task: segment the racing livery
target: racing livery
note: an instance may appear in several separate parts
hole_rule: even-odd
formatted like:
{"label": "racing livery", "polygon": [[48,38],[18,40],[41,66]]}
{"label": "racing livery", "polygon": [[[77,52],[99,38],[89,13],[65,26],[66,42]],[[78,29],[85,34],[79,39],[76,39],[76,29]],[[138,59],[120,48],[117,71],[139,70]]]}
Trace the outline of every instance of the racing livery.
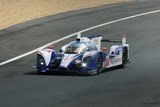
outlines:
{"label": "racing livery", "polygon": [[[102,70],[108,68],[117,66],[126,67],[126,65],[129,60],[129,44],[126,43],[126,36],[122,36],[122,40],[110,40],[102,39],[102,35],[92,35],[84,37],[81,37],[81,34],[78,34],[76,40],[69,43],[63,46],[62,47],[59,52],[57,52],[51,48],[48,48],[38,51],[37,56],[37,72],[40,73],[48,72],[52,71],[65,72],[76,72],[80,74],[85,74],[89,75],[98,74],[102,72]],[[108,50],[104,47],[100,47],[103,42],[108,42],[119,43],[115,45],[112,45],[109,52],[107,54],[106,50]]]}

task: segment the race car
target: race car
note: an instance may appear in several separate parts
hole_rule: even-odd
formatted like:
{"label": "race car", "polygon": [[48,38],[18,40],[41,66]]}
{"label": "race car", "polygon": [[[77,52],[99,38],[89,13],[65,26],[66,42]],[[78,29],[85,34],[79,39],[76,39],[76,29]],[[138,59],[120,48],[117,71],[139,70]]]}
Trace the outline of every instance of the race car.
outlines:
{"label": "race car", "polygon": [[[107,40],[102,38],[102,35],[91,35],[82,37],[81,34],[78,34],[76,40],[69,43],[65,45],[57,52],[53,49],[52,48],[48,48],[38,51],[37,56],[37,71],[38,73],[55,72],[75,72],[79,74],[95,75],[100,73],[105,69],[117,66],[124,67],[126,67],[126,65],[129,61],[130,60],[129,55],[129,44],[126,43],[126,36],[122,36],[122,40]],[[107,52],[105,47],[101,47],[102,42],[110,42],[117,43],[119,44],[112,45],[109,52]]]}

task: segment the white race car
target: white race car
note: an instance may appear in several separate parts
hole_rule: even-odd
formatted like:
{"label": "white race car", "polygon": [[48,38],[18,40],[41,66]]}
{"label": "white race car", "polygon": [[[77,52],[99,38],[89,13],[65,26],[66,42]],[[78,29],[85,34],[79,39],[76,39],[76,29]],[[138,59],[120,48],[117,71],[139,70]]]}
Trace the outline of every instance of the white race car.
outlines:
{"label": "white race car", "polygon": [[[126,36],[122,36],[122,40],[110,40],[102,39],[102,35],[90,35],[85,37],[81,37],[80,33],[75,40],[63,46],[62,47],[59,52],[57,52],[53,49],[49,48],[38,51],[37,58],[37,71],[38,73],[51,72],[75,72],[81,74],[85,74],[90,75],[102,73],[103,69],[114,67],[117,66],[126,67],[126,65],[129,61],[130,60],[129,55],[129,44],[126,43]],[[109,42],[118,43],[120,44],[113,45],[111,46],[110,51],[111,52],[106,53],[106,48],[100,46],[102,42]]]}

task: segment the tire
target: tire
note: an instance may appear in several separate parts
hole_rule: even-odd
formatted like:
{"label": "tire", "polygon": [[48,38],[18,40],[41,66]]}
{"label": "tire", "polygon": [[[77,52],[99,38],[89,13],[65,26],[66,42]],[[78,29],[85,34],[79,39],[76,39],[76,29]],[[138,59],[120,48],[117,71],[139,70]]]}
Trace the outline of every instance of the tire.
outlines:
{"label": "tire", "polygon": [[99,74],[102,72],[103,66],[103,59],[101,55],[98,55],[97,62],[97,69],[96,73]]}
{"label": "tire", "polygon": [[45,73],[38,71],[37,72],[36,71],[37,75],[43,75]]}
{"label": "tire", "polygon": [[37,75],[43,75],[47,73],[45,72],[41,72],[37,71]]}
{"label": "tire", "polygon": [[122,68],[126,68],[126,66],[128,59],[128,54],[126,49],[124,48],[123,48],[122,61]]}

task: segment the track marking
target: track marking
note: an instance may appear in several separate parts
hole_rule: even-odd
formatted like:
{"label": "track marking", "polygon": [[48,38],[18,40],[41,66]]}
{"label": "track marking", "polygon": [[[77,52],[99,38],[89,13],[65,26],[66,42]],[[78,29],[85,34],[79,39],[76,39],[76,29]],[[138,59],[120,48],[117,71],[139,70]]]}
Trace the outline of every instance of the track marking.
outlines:
{"label": "track marking", "polygon": [[59,39],[55,41],[49,43],[45,45],[33,50],[26,53],[10,59],[0,63],[0,66],[4,65],[17,60],[30,55],[42,49],[46,48],[46,47],[57,43],[64,40],[74,36],[78,34],[79,33],[81,33],[91,30],[104,26],[115,23],[120,22],[122,21],[131,19],[136,18],[142,16],[149,15],[150,14],[159,13],[160,11],[160,10],[154,10],[156,11],[152,11],[139,14],[130,16],[123,18],[118,19],[113,21],[111,21],[101,24],[88,28],[75,33],[69,35]]}

